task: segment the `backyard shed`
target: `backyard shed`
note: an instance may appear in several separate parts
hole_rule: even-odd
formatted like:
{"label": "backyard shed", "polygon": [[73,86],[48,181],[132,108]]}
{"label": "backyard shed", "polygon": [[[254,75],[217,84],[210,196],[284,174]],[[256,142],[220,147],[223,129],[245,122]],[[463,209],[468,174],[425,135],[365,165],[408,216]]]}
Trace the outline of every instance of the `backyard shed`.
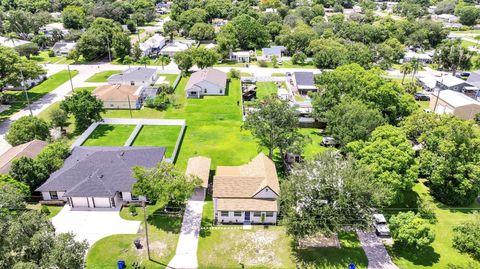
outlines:
{"label": "backyard shed", "polygon": [[186,171],[186,175],[190,177],[198,177],[202,182],[200,187],[205,193],[208,187],[211,163],[211,159],[206,157],[198,156],[197,157],[193,157],[188,160],[187,168]]}

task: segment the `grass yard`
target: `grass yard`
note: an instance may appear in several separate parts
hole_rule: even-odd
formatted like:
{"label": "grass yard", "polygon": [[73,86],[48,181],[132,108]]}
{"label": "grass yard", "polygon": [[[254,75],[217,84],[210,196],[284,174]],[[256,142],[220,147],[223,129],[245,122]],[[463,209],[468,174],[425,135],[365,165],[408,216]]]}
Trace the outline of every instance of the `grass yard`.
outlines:
{"label": "grass yard", "polygon": [[169,157],[172,156],[174,148],[181,131],[181,126],[168,126],[148,125],[144,125],[133,142],[132,146],[159,146],[166,147],[166,151],[165,156]]}
{"label": "grass yard", "polygon": [[320,133],[320,129],[310,128],[300,128],[300,133],[310,138],[310,140],[307,144],[304,149],[304,154],[305,158],[310,159],[314,157],[318,154],[323,152],[327,150],[328,148],[321,145],[321,144],[323,137]]}
{"label": "grass yard", "polygon": [[[394,262],[401,268],[407,269],[414,268],[448,268],[449,263],[464,268],[480,268],[480,262],[476,261],[466,254],[461,253],[452,246],[453,230],[454,226],[465,220],[473,218],[474,214],[480,206],[478,203],[473,204],[470,208],[458,209],[449,208],[439,202],[435,202],[435,206],[434,211],[436,215],[437,221],[433,226],[435,234],[435,240],[430,247],[422,250],[409,249],[407,250],[398,249],[394,247],[389,249],[390,254]],[[414,200],[420,198],[432,200],[427,187],[422,183],[418,183],[413,187],[414,195]],[[410,203],[414,205],[415,201]]]}
{"label": "grass yard", "polygon": [[107,79],[111,76],[117,74],[119,74],[123,71],[119,70],[106,70],[108,71],[103,71],[95,74],[86,80],[86,82],[107,82]]}
{"label": "grass yard", "polygon": [[256,83],[257,89],[257,99],[262,99],[273,94],[277,95],[278,88],[275,82],[258,82]]}
{"label": "grass yard", "polygon": [[[117,260],[125,260],[128,268],[132,268],[132,263],[139,262],[146,269],[161,268],[165,268],[168,263],[174,256],[182,219],[178,217],[159,216],[157,211],[155,216],[149,215],[147,220],[152,261],[148,261],[146,249],[145,235],[143,231],[134,235],[115,235],[104,238],[93,245],[87,256],[86,263],[88,269],[116,268]],[[126,216],[130,219],[142,221],[143,228],[143,215],[139,214],[133,218],[128,212],[128,208],[124,208],[121,213],[122,217]],[[138,251],[134,246],[133,241],[139,238],[144,247]],[[147,208],[152,215],[156,208],[152,206]],[[140,206],[137,211],[141,212]]]}
{"label": "grass yard", "polygon": [[420,109],[430,109],[430,101],[416,101],[416,102],[420,107]]}
{"label": "grass yard", "polygon": [[[35,102],[48,93],[52,91],[69,80],[69,74],[67,70],[63,70],[51,76],[46,80],[40,84],[28,90],[28,96],[31,103]],[[0,113],[0,121],[4,120],[27,106],[27,103],[25,95],[23,91],[5,91],[6,95],[12,98],[9,104],[10,108]],[[76,76],[79,72],[75,70],[71,70],[72,77]]]}
{"label": "grass yard", "polygon": [[55,56],[51,57],[47,54],[49,54],[47,50],[43,51],[40,51],[38,55],[34,55],[30,57],[30,59],[38,63],[55,63],[61,60],[65,59],[65,57],[63,57]]}
{"label": "grass yard", "polygon": [[177,74],[162,74],[158,77],[162,77],[166,78],[164,80],[165,82],[169,82],[168,83],[171,87],[179,75]]}
{"label": "grass yard", "polygon": [[81,146],[123,146],[133,131],[136,125],[114,125],[102,124],[97,126],[97,128],[93,131],[89,137]]}
{"label": "grass yard", "polygon": [[[63,206],[54,206],[46,205],[50,212],[47,217],[50,218],[50,219],[54,217],[62,210]],[[42,207],[43,206],[39,203],[35,203],[37,204],[27,204],[27,208],[29,209],[36,210],[40,211]]]}
{"label": "grass yard", "polygon": [[270,76],[275,77],[286,77],[286,73],[272,73],[272,75]]}

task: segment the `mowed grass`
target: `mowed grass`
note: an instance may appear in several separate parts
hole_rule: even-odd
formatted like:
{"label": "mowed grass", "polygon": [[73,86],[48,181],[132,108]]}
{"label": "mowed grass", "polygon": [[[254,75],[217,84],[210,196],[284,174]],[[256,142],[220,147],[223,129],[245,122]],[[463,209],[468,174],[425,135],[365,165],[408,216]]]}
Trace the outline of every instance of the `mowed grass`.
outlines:
{"label": "mowed grass", "polygon": [[257,95],[257,99],[262,99],[273,94],[275,94],[276,95],[278,91],[278,88],[275,82],[258,82],[256,83],[257,89],[256,87]]}
{"label": "mowed grass", "polygon": [[123,71],[119,70],[107,70],[95,74],[86,80],[86,82],[107,82],[107,79],[111,76],[117,74],[119,74]]}
{"label": "mowed grass", "polygon": [[162,74],[158,77],[161,78],[159,77],[164,77],[164,82],[167,82],[171,87],[179,75],[177,74]]}
{"label": "mowed grass", "polygon": [[318,154],[323,152],[327,150],[328,148],[321,145],[321,143],[323,139],[323,137],[320,132],[320,129],[310,128],[301,128],[300,131],[301,134],[307,137],[307,142],[305,146],[303,154],[307,159],[311,159],[317,155]]}
{"label": "mowed grass", "polygon": [[136,125],[116,125],[100,124],[96,128],[82,145],[83,146],[123,146],[133,131]]}
{"label": "mowed grass", "polygon": [[166,147],[166,151],[165,156],[168,157],[172,156],[175,146],[181,130],[181,126],[168,126],[148,125],[144,125],[134,140],[132,146],[151,146]]}
{"label": "mowed grass", "polygon": [[[414,249],[402,249],[393,247],[389,249],[390,254],[394,262],[401,268],[407,269],[414,268],[449,268],[449,265],[456,265],[462,268],[480,268],[480,262],[475,260],[467,254],[462,253],[453,247],[453,228],[460,223],[474,217],[475,213],[480,206],[478,203],[474,203],[470,208],[457,209],[448,207],[438,202],[434,202],[434,211],[436,216],[437,222],[432,225],[435,235],[435,239],[431,246],[420,250]],[[428,189],[424,184],[420,182],[413,187],[414,194],[420,198],[433,200]]]}
{"label": "mowed grass", "polygon": [[[62,210],[63,206],[56,206],[46,205],[46,206],[49,210],[50,213],[46,216],[50,219],[54,217]],[[40,211],[42,207],[43,206],[39,203],[35,203],[37,204],[28,204],[27,207],[29,209]]]}
{"label": "mowed grass", "polygon": [[[32,103],[38,100],[48,93],[54,90],[69,80],[70,76],[67,70],[63,70],[49,77],[44,81],[40,84],[28,90],[28,96],[30,103]],[[13,99],[9,102],[10,108],[0,113],[0,121],[4,120],[27,106],[27,100],[25,95],[23,91],[4,91],[5,95]],[[78,70],[71,70],[71,76],[73,77],[78,74]]]}

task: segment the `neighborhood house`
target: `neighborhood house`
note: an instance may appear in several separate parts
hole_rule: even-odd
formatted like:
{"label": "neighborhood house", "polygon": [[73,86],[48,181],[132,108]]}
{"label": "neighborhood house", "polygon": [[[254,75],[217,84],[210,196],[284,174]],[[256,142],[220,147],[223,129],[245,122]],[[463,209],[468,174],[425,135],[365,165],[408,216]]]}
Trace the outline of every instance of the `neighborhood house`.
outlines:
{"label": "neighborhood house", "polygon": [[295,83],[297,89],[300,94],[307,94],[308,91],[315,91],[318,89],[315,85],[314,78],[314,74],[311,72],[295,72],[294,71],[293,76]]}
{"label": "neighborhood house", "polygon": [[52,48],[52,49],[56,57],[57,56],[67,56],[70,52],[72,50],[75,48],[76,44],[75,42],[56,42]]}
{"label": "neighborhood house", "polygon": [[197,42],[193,40],[175,40],[172,42],[168,43],[160,50],[160,54],[172,57],[178,52],[184,51],[192,47]]}
{"label": "neighborhood house", "polygon": [[262,153],[261,153],[249,163],[241,166],[218,166],[214,178],[213,185],[214,218],[217,223],[266,223],[273,224],[277,222],[277,215],[279,211],[279,202],[280,188],[275,166],[275,163]]}
{"label": "neighborhood house", "polygon": [[227,75],[223,72],[219,70],[211,68],[200,70],[192,74],[186,86],[186,96],[189,98],[199,98],[203,96],[214,95],[225,95],[227,83]]}
{"label": "neighborhood house", "polygon": [[282,56],[286,49],[284,46],[272,46],[268,48],[262,48],[262,56],[258,58],[260,58],[262,60],[266,60],[270,61],[271,60],[273,56],[275,56],[277,60],[281,60]]}
{"label": "neighborhood house", "polygon": [[463,91],[465,87],[470,87],[471,85],[465,81],[461,79],[451,75],[447,75],[437,79],[437,82],[436,87],[441,90],[451,90],[461,92]]}
{"label": "neighborhood house", "polygon": [[44,141],[38,140],[32,140],[32,141],[13,147],[0,156],[0,174],[7,174],[10,170],[11,165],[12,161],[20,157],[26,157],[33,158],[37,156],[42,150],[42,149],[48,145],[48,143]]}
{"label": "neighborhood house", "polygon": [[460,118],[465,120],[469,120],[474,118],[475,114],[480,113],[480,102],[477,101],[459,92],[450,90],[444,90],[442,91],[436,92],[431,95],[430,106],[431,110],[438,114],[452,114]]}
{"label": "neighborhood house", "polygon": [[157,70],[152,68],[135,67],[137,68],[130,68],[123,72],[122,73],[113,75],[108,78],[108,84],[128,84],[134,86],[147,86],[155,84],[155,83],[158,78]]}
{"label": "neighborhood house", "polygon": [[164,158],[165,148],[161,147],[88,147],[80,146],[74,148],[70,156],[65,161],[63,167],[52,174],[49,179],[36,190],[41,192],[44,202],[49,201],[58,202],[65,201],[73,208],[116,208],[121,207],[123,203],[146,201],[145,197],[139,197],[132,195],[132,187],[136,180],[132,176],[132,170],[134,166],[154,167]]}
{"label": "neighborhood house", "polygon": [[140,97],[143,86],[140,87],[127,85],[116,84],[114,85],[103,85],[96,88],[91,94],[95,96],[99,99],[103,101],[103,107],[107,109],[140,109],[142,104]]}
{"label": "neighborhood house", "polygon": [[158,34],[155,34],[144,42],[140,44],[140,48],[143,56],[148,56],[159,53],[161,48],[165,47],[166,38]]}

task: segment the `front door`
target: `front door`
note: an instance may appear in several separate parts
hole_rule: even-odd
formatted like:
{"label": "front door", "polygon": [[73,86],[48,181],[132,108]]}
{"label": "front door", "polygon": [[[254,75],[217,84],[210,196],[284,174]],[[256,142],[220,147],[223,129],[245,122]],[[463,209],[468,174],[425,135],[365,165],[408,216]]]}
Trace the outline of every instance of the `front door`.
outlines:
{"label": "front door", "polygon": [[249,222],[250,220],[250,212],[249,211],[245,211],[245,222]]}

